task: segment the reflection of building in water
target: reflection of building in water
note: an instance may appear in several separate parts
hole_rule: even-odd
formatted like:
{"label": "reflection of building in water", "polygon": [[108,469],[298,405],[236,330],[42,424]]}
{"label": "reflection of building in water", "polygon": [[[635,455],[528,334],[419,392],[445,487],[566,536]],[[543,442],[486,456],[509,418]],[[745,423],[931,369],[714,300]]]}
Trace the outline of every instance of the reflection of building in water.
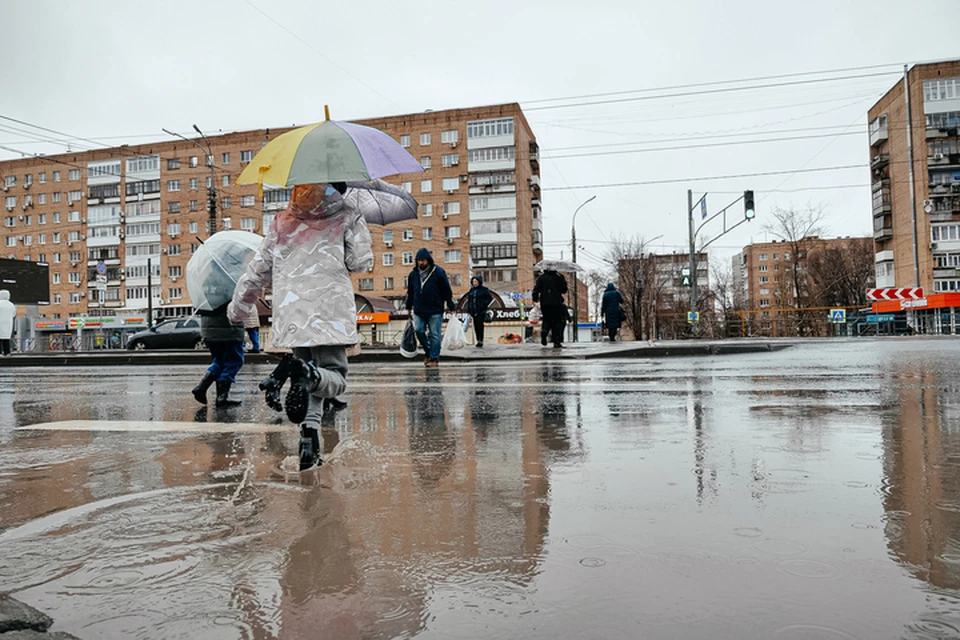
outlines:
{"label": "reflection of building in water", "polygon": [[885,416],[883,431],[884,454],[883,461],[884,483],[885,534],[892,554],[917,577],[937,587],[960,588],[960,567],[955,560],[945,560],[951,549],[960,549],[960,432],[956,427],[960,413],[960,386],[942,387],[943,377],[935,372],[904,368],[890,379],[892,388],[891,408]]}

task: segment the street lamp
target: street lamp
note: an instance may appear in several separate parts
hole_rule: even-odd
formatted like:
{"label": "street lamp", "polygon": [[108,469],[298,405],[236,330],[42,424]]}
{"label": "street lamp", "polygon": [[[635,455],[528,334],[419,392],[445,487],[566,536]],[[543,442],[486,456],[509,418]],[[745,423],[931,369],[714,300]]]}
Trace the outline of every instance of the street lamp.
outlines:
{"label": "street lamp", "polygon": [[208,191],[209,235],[213,235],[216,231],[216,185],[214,161],[211,145],[201,130],[194,123],[193,128],[201,137],[206,145],[206,148],[194,140],[188,138],[178,133],[166,129],[162,129],[165,133],[182,139],[194,145],[203,151],[206,158],[208,158],[208,164],[211,173],[210,180],[210,186]]}
{"label": "street lamp", "polygon": [[[578,206],[573,215],[571,233],[572,253],[573,263],[577,263],[576,222],[577,213],[588,203],[596,199],[596,195],[591,197]],[[573,335],[573,341],[578,343],[578,324],[579,320],[578,309],[578,298],[577,275],[575,271],[573,277],[574,283],[573,292],[574,312]]]}

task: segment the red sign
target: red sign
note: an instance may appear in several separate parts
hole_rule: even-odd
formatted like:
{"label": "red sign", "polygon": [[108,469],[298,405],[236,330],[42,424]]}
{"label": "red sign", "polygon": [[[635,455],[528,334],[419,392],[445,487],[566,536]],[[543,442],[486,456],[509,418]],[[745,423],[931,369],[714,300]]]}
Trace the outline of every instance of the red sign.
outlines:
{"label": "red sign", "polygon": [[867,290],[867,296],[868,300],[875,301],[910,300],[921,300],[924,296],[923,288],[875,288]]}

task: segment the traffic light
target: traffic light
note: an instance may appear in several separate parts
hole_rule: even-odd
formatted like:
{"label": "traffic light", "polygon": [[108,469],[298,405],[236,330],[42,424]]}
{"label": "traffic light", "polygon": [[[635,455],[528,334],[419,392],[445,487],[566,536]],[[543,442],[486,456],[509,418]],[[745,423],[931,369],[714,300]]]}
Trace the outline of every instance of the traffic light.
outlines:
{"label": "traffic light", "polygon": [[744,193],[744,215],[747,220],[753,219],[755,216],[754,191],[750,190],[746,190]]}

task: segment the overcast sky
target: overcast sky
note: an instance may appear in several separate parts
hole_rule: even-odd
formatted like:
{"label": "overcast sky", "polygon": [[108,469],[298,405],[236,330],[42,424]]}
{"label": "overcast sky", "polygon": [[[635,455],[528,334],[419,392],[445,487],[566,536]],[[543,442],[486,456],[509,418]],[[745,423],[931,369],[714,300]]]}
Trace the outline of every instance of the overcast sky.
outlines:
{"label": "overcast sky", "polygon": [[[711,245],[711,258],[726,259],[744,244],[768,239],[762,228],[770,207],[824,206],[829,237],[871,233],[866,111],[898,78],[904,64],[959,56],[957,0],[815,0],[789,3],[766,0],[624,2],[435,2],[398,3],[394,1],[329,3],[301,0],[169,0],[163,3],[122,0],[0,0],[0,59],[5,60],[0,115],[111,145],[166,139],[162,127],[189,134],[193,122],[209,133],[316,122],[328,103],[335,119],[351,119],[519,101],[540,143],[547,257],[569,257],[571,218],[579,202],[597,196],[576,218],[581,262],[598,265],[608,241],[619,233],[645,236],[657,251],[684,250],[686,239],[686,190],[707,191],[711,214],[750,187],[757,192],[758,217]],[[37,137],[62,137],[0,119],[0,145],[33,153],[62,153],[63,145],[37,142]],[[769,172],[777,175],[698,180],[693,178]],[[706,240],[720,232],[720,224],[710,224],[701,233]],[[748,84],[790,85],[729,91]],[[771,76],[751,83],[705,84]],[[857,70],[799,76],[794,74],[851,68]],[[90,148],[90,142],[73,140],[75,150]],[[809,170],[859,164],[851,170]],[[19,156],[0,149],[0,160]],[[661,184],[601,186],[637,182]]]}

